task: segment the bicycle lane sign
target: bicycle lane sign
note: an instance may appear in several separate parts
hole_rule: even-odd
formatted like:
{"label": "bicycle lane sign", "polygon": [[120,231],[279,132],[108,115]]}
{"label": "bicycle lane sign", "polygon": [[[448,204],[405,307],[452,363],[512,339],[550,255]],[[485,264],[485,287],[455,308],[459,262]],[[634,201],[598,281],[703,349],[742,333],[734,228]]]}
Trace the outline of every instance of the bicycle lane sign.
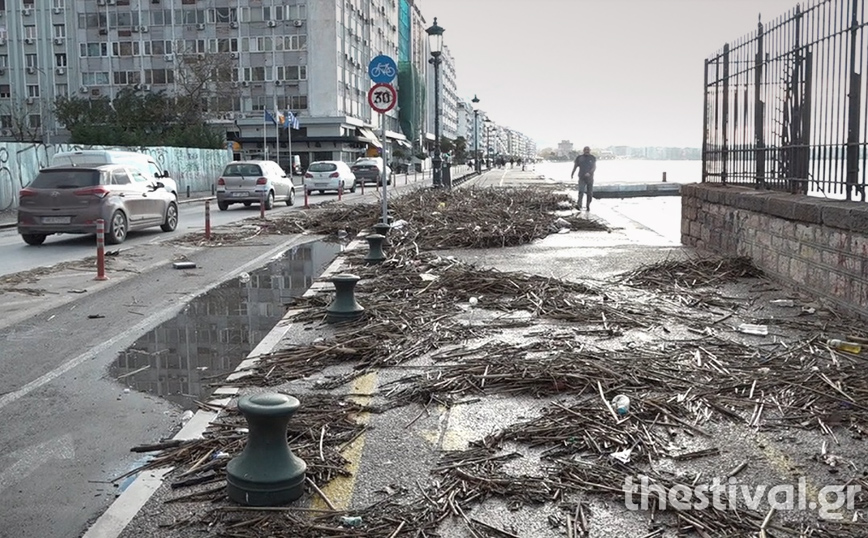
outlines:
{"label": "bicycle lane sign", "polygon": [[387,112],[395,107],[397,99],[397,93],[395,89],[391,84],[384,83],[380,83],[375,85],[369,90],[368,97],[368,102],[375,111],[381,114]]}
{"label": "bicycle lane sign", "polygon": [[390,57],[386,55],[378,55],[371,60],[368,67],[368,73],[371,79],[375,83],[389,83],[397,76],[397,66],[394,60]]}

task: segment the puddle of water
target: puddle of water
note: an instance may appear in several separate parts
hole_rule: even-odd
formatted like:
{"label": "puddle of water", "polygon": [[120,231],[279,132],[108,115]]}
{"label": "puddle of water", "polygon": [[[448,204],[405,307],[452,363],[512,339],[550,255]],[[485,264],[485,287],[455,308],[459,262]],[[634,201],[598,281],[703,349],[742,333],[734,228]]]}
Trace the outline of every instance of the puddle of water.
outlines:
{"label": "puddle of water", "polygon": [[341,243],[317,241],[297,246],[262,268],[222,284],[190,302],[176,317],[160,325],[137,340],[132,346],[121,352],[109,370],[110,375],[129,388],[162,397],[186,409],[196,409],[195,400],[204,401],[271,330],[285,312],[285,304],[304,293],[343,248]]}

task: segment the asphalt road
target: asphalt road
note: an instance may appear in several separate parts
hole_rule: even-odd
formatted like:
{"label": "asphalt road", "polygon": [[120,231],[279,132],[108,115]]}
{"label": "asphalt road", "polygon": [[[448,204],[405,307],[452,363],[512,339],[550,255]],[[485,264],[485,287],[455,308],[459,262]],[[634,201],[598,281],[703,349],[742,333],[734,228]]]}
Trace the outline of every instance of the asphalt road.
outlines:
{"label": "asphalt road", "polygon": [[[260,267],[292,246],[313,239],[309,236],[263,236],[254,244],[200,249],[164,241],[204,227],[204,202],[182,204],[179,230],[169,234],[157,230],[134,233],[119,247],[118,260],[136,268],[134,272],[111,274],[108,282],[94,282],[89,275],[77,276],[66,273],[39,277],[45,282],[67,278],[86,283],[86,293],[32,298],[34,305],[28,312],[27,295],[0,291],[0,420],[4,426],[0,431],[0,518],[0,537],[22,537],[63,538],[80,536],[90,522],[106,509],[120,491],[112,481],[143,461],[129,449],[147,439],[156,442],[173,434],[180,426],[181,410],[161,398],[129,391],[105,373],[118,354],[145,333],[177,314],[189,300],[231,278]],[[54,236],[41,247],[25,246],[13,228],[0,231],[0,276],[95,255],[93,236]],[[212,204],[213,227],[260,215],[258,207],[233,206],[227,211],[220,211]],[[343,196],[345,203],[376,202],[374,191],[369,187],[363,197],[360,192]],[[180,256],[197,263],[196,272],[175,271],[171,262]],[[278,206],[268,215],[303,210],[303,193],[294,207]],[[312,195],[310,204],[336,199],[334,195]],[[398,181],[398,188],[414,188],[423,182],[417,183]]]}

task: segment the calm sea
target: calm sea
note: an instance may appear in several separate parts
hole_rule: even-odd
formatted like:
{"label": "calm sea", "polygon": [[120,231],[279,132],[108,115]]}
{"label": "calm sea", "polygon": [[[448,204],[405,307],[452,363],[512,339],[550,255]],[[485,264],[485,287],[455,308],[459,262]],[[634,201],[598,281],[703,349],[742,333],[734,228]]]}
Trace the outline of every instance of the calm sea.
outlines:
{"label": "calm sea", "polygon": [[[626,159],[624,160],[598,160],[595,175],[595,184],[624,183],[641,183],[660,182],[665,171],[668,182],[689,183],[701,182],[702,161],[698,160],[650,160]],[[570,181],[570,176],[573,166],[573,162],[544,162],[535,164],[535,170],[549,178],[558,181]]]}

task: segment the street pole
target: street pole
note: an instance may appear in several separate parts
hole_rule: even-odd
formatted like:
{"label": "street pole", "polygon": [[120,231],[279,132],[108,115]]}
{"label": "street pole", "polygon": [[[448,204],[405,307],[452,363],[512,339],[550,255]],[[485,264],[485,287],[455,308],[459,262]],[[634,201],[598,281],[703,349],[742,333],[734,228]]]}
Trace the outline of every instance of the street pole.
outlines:
{"label": "street pole", "polygon": [[481,167],[479,161],[479,146],[478,141],[479,137],[478,128],[478,110],[477,106],[480,99],[475,95],[472,101],[474,109],[474,131],[473,135],[474,139],[474,157],[475,171],[477,174],[481,173]]}
{"label": "street pole", "polygon": [[434,155],[432,159],[433,175],[433,187],[442,187],[442,165],[440,141],[440,77],[439,68],[441,61],[438,54],[432,60],[435,72],[435,97],[434,101],[435,105],[435,136]]}
{"label": "street pole", "polygon": [[440,142],[440,76],[439,69],[441,62],[442,41],[444,29],[437,24],[437,18],[435,17],[432,26],[426,29],[429,39],[429,49],[432,57],[428,62],[434,66],[435,83],[434,94],[434,100],[435,108],[434,112],[435,138],[434,155],[432,159],[432,165],[433,169],[432,178],[432,187],[438,188],[443,186],[442,179],[442,164]]}

